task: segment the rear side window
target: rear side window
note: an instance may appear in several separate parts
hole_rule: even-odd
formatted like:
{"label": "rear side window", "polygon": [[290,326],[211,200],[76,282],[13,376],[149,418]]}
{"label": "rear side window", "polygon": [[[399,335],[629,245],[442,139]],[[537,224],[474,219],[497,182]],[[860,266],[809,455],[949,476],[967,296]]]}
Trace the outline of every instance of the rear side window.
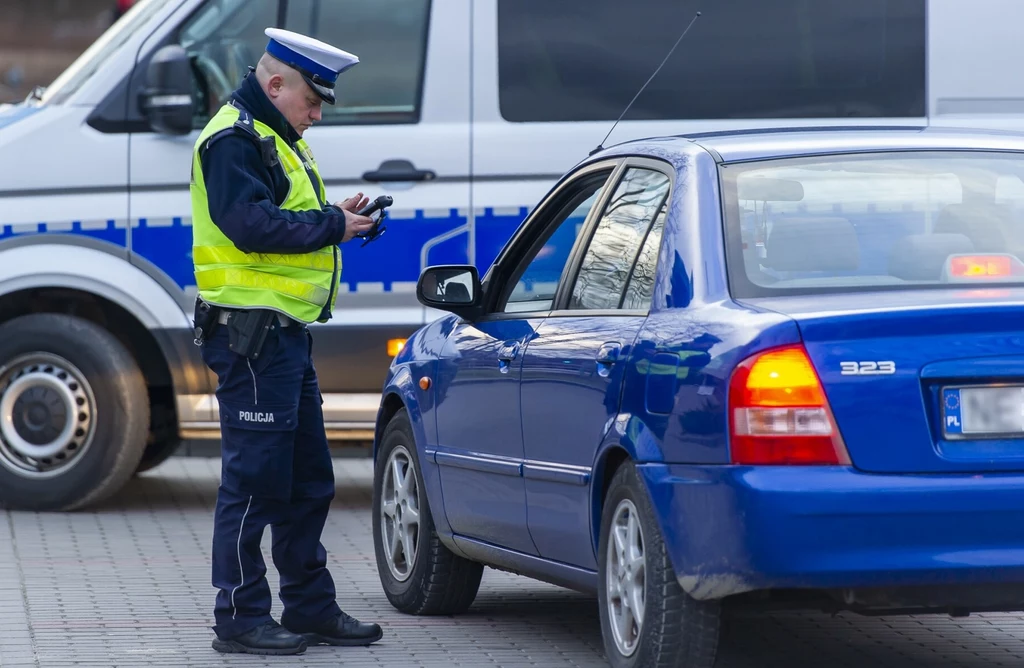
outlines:
{"label": "rear side window", "polygon": [[500,111],[506,120],[515,122],[614,121],[662,61],[698,8],[703,13],[671,58],[631,108],[625,120],[682,119],[917,117],[925,116],[925,0],[720,0],[710,3],[687,0],[498,0]]}
{"label": "rear side window", "polygon": [[[643,309],[648,307],[654,284],[654,276],[670,180],[663,172],[641,168],[630,168],[626,172],[601,216],[583,258],[573,287],[569,309],[609,310],[621,308]],[[625,304],[623,298],[628,283],[630,287]],[[642,248],[646,251],[642,259],[638,257]],[[658,230],[651,231],[652,223],[656,223]]]}
{"label": "rear side window", "polygon": [[1024,277],[1024,157],[1010,153],[960,152],[904,152],[807,158],[721,167],[731,289],[737,298],[789,293],[823,293],[856,290],[943,287],[966,284],[1021,283]]}

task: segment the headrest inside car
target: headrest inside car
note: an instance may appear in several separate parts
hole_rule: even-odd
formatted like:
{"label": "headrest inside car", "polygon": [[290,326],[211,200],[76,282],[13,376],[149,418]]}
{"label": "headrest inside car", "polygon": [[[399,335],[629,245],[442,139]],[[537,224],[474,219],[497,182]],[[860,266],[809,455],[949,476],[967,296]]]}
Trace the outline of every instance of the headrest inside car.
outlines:
{"label": "headrest inside car", "polygon": [[910,281],[936,281],[941,278],[943,267],[951,254],[970,253],[976,250],[970,239],[965,234],[946,233],[910,235],[902,238],[893,244],[889,255],[888,268],[890,276]]}
{"label": "headrest inside car", "polygon": [[766,257],[762,264],[778,271],[810,271],[827,272],[856,270],[860,264],[859,244],[855,229],[847,219],[838,217],[809,217],[805,218],[780,218],[774,222],[766,243]]}
{"label": "headrest inside car", "polygon": [[975,252],[1006,252],[1008,243],[1007,232],[1012,226],[1009,219],[1009,212],[1002,205],[991,203],[974,203],[970,204],[951,204],[941,210],[934,228],[935,233],[953,233],[966,236],[972,242]]}

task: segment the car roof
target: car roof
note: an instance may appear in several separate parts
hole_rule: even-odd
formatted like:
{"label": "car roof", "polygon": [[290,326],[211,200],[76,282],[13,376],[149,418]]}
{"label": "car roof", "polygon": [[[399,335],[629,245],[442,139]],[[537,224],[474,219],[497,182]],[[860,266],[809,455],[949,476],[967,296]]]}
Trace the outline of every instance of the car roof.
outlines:
{"label": "car roof", "polygon": [[633,146],[636,151],[662,153],[666,151],[692,152],[694,144],[706,149],[720,162],[725,163],[838,153],[899,150],[977,150],[1024,151],[1024,133],[982,129],[909,126],[824,126],[820,127],[790,127],[739,129],[642,139],[620,145],[620,147]]}

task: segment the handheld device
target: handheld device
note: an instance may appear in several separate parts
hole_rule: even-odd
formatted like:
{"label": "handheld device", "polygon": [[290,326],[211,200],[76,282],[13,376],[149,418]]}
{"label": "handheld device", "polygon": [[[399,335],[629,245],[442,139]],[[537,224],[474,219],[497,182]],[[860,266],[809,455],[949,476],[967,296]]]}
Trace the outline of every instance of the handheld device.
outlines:
{"label": "handheld device", "polygon": [[365,207],[356,213],[357,215],[366,216],[370,216],[379,211],[380,215],[375,219],[373,227],[367,232],[357,237],[364,239],[362,246],[364,247],[369,243],[376,239],[384,233],[387,229],[382,224],[387,214],[387,208],[393,204],[393,197],[386,195],[379,196]]}
{"label": "handheld device", "polygon": [[385,209],[393,204],[393,198],[388,195],[381,195],[374,200],[361,210],[357,212],[357,215],[365,216],[369,216],[376,211]]}

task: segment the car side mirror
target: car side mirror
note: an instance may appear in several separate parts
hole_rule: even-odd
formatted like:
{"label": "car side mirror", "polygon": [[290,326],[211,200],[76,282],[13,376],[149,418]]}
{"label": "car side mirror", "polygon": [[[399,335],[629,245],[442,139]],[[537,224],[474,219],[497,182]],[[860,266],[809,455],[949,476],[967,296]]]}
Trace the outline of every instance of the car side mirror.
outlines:
{"label": "car side mirror", "polygon": [[467,318],[476,312],[482,291],[477,268],[471,265],[446,265],[426,268],[422,273],[417,284],[417,299],[425,306],[451,312]]}
{"label": "car side mirror", "polygon": [[158,50],[150,61],[147,71],[147,85],[141,95],[141,106],[153,129],[163,134],[182,135],[190,133],[193,128],[193,118],[192,73],[190,59],[185,49],[178,45],[168,45]]}

